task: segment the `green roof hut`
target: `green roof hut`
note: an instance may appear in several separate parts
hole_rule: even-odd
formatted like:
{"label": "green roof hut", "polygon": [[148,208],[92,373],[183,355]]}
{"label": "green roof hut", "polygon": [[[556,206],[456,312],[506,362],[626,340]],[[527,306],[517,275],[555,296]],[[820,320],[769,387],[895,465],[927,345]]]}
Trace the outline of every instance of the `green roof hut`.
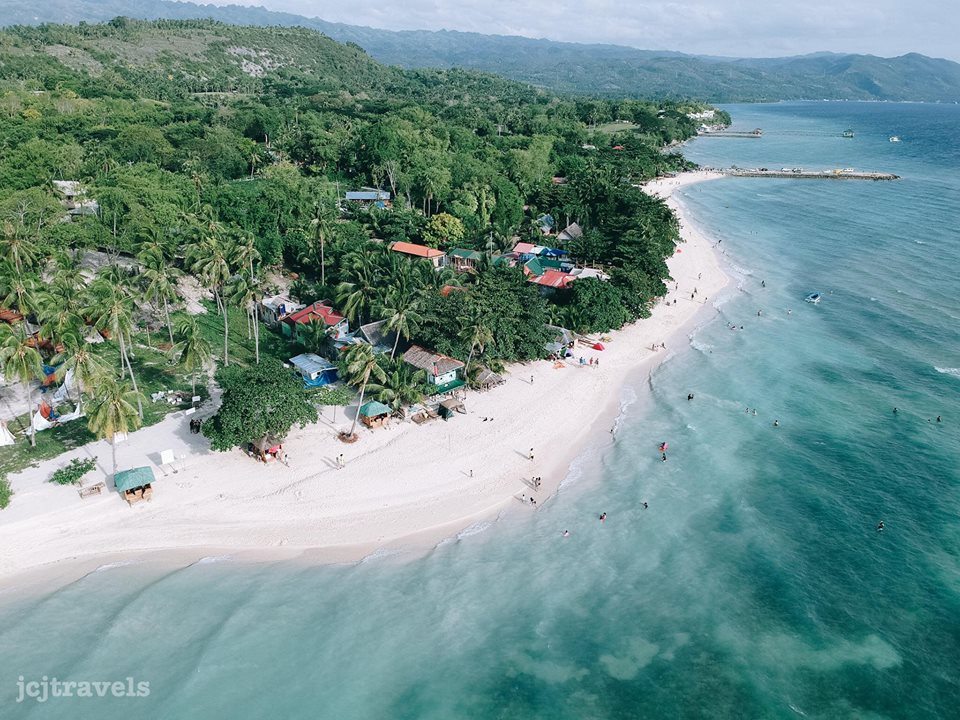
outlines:
{"label": "green roof hut", "polygon": [[114,476],[114,483],[117,490],[131,506],[143,500],[150,501],[153,493],[152,484],[155,480],[152,468],[144,466],[116,472]]}
{"label": "green roof hut", "polygon": [[359,414],[361,422],[369,428],[381,427],[387,424],[392,412],[389,406],[377,401],[371,401],[366,403],[359,408]]}

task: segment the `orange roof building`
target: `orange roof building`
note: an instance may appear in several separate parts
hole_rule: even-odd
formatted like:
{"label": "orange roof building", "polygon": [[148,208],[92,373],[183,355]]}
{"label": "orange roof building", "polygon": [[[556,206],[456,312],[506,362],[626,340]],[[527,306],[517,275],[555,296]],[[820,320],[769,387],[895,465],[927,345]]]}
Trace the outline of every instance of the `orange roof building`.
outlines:
{"label": "orange roof building", "polygon": [[434,267],[438,268],[444,266],[446,261],[446,254],[439,250],[425,246],[407,242],[399,241],[394,243],[390,246],[390,250],[407,255],[428,260]]}

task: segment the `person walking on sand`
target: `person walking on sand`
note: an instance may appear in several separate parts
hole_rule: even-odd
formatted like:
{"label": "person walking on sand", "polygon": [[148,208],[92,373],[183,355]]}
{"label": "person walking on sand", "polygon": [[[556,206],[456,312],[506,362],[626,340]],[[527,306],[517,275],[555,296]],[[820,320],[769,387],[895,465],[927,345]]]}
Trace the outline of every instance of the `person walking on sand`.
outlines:
{"label": "person walking on sand", "polygon": [[530,377],[530,384],[533,385],[534,383],[534,377],[532,374]]}
{"label": "person walking on sand", "polygon": [[535,460],[534,459],[534,451],[531,447],[528,454],[528,459],[531,461]]}

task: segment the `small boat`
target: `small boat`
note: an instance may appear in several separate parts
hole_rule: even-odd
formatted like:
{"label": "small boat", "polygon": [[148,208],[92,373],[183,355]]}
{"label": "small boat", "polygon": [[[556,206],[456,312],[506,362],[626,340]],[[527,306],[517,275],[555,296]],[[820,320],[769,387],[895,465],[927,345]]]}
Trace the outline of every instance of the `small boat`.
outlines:
{"label": "small boat", "polygon": [[893,143],[897,143],[901,142],[901,140],[899,136],[892,136],[889,138],[889,142]]}
{"label": "small boat", "polygon": [[853,130],[852,129],[848,129],[843,132],[842,137],[845,138],[854,138],[855,134]]}
{"label": "small boat", "polygon": [[809,294],[805,297],[805,301],[812,304],[816,304],[820,303],[822,295],[818,292]]}

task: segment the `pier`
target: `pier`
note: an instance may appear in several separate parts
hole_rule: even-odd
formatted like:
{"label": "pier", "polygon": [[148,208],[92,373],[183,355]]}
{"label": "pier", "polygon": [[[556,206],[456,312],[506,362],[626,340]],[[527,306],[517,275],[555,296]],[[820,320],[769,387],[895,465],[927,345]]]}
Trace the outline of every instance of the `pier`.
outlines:
{"label": "pier", "polygon": [[707,131],[699,132],[697,138],[706,138],[710,137],[721,138],[737,138],[758,139],[763,137],[763,130],[758,128],[751,131],[733,131],[727,130]]}
{"label": "pier", "polygon": [[901,177],[892,173],[872,172],[865,172],[848,169],[842,169],[818,171],[804,170],[800,168],[794,169],[768,170],[764,168],[756,169],[745,169],[734,168],[718,171],[725,175],[737,177],[781,178],[786,179],[821,179],[886,181],[897,180]]}

